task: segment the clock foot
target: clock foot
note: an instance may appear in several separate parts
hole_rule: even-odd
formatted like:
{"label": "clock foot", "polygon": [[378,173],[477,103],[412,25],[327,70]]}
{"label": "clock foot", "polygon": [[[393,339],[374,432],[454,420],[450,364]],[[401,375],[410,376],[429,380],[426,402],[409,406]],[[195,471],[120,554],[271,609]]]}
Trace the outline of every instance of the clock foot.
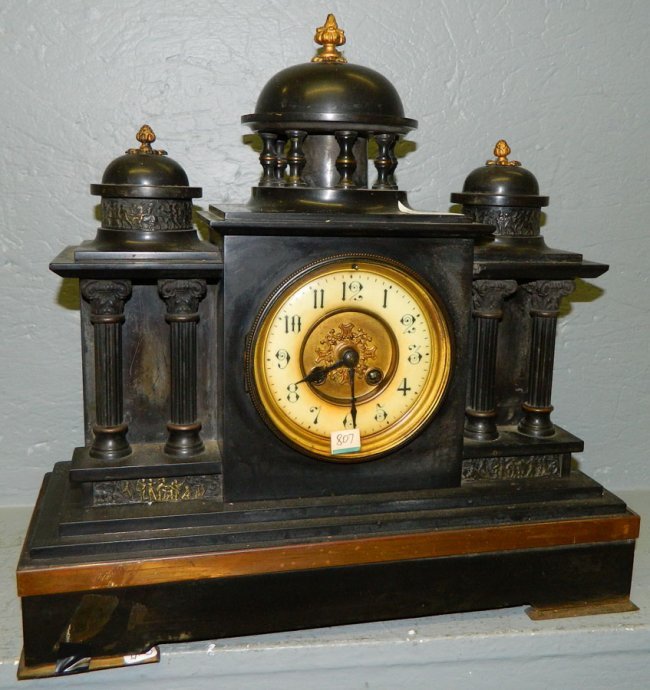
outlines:
{"label": "clock foot", "polygon": [[155,646],[142,653],[127,655],[113,655],[97,657],[89,657],[81,650],[72,653],[67,657],[61,657],[56,662],[27,665],[25,661],[24,652],[21,656],[18,668],[17,676],[19,680],[25,680],[73,675],[85,672],[160,662],[159,648]]}
{"label": "clock foot", "polygon": [[548,620],[552,619],[616,613],[630,612],[639,610],[637,606],[626,596],[613,598],[592,600],[561,605],[533,606],[526,608],[525,612],[531,620]]}

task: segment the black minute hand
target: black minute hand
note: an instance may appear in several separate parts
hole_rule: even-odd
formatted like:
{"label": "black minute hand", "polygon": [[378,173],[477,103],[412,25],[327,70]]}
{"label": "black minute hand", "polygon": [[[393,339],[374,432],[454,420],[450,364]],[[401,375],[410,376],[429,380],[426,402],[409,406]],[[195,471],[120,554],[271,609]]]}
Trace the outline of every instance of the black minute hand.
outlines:
{"label": "black minute hand", "polygon": [[348,371],[349,371],[351,407],[350,408],[350,413],[353,425],[353,428],[356,428],[356,422],[357,412],[355,394],[355,371],[354,367],[349,367]]}

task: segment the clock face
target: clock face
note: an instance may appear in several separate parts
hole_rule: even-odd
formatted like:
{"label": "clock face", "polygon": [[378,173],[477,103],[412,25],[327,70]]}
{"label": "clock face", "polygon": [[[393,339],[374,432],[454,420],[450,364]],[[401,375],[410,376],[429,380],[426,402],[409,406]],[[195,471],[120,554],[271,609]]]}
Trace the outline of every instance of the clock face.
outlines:
{"label": "clock face", "polygon": [[393,261],[369,255],[334,256],[304,267],[277,288],[257,316],[251,335],[247,359],[249,388],[257,408],[271,429],[286,442],[309,455],[335,462],[364,461],[385,454],[409,441],[429,421],[443,399],[451,371],[452,347],[447,319],[437,299],[409,269]]}

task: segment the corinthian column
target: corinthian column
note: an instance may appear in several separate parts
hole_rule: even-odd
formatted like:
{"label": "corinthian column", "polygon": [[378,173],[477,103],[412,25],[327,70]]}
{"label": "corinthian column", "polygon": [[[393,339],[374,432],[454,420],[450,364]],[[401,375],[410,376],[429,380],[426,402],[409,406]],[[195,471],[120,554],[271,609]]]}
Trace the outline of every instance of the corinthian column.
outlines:
{"label": "corinthian column", "polygon": [[206,284],[204,280],[168,280],[158,281],[159,293],[166,304],[167,309],[166,320],[170,326],[171,393],[170,420],[167,425],[168,437],[165,447],[165,452],[170,455],[180,457],[191,457],[203,451],[204,446],[200,436],[201,424],[197,418],[197,359],[196,330],[199,319],[198,306],[206,293]]}
{"label": "corinthian column", "polygon": [[504,298],[516,291],[517,283],[513,280],[475,280],[472,287],[473,317],[474,326],[472,367],[466,412],[465,436],[479,440],[491,440],[497,438],[498,434],[495,420],[496,414],[495,377],[499,320],[503,317],[502,306]]}
{"label": "corinthian column", "polygon": [[555,428],[550,418],[553,409],[551,401],[557,317],[561,298],[571,293],[574,288],[574,282],[570,280],[556,281],[543,280],[525,284],[521,287],[529,294],[530,314],[532,320],[528,382],[528,392],[526,400],[522,405],[523,416],[519,423],[519,431],[525,434],[538,437],[554,435]]}
{"label": "corinthian column", "polygon": [[128,427],[123,418],[122,326],[125,319],[123,311],[125,300],[131,295],[131,285],[129,281],[121,280],[81,280],[81,294],[90,305],[91,310],[90,319],[94,329],[94,338],[96,417],[93,427],[94,439],[89,452],[91,457],[107,461],[122,458],[130,453],[131,449],[126,438]]}

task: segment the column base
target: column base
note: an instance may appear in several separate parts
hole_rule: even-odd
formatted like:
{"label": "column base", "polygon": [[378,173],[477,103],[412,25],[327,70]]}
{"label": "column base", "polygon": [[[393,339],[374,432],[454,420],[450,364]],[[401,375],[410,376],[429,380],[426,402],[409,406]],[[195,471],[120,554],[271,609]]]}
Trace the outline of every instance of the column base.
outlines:
{"label": "column base", "polygon": [[553,406],[543,407],[536,407],[523,403],[522,408],[524,415],[518,426],[519,432],[526,435],[536,437],[547,437],[555,434],[555,427],[550,418]]}
{"label": "column base", "polygon": [[97,425],[93,426],[94,440],[89,452],[90,457],[108,462],[123,458],[131,454],[132,450],[126,438],[128,427],[125,423],[114,426],[103,426]]}
{"label": "column base", "polygon": [[204,451],[204,445],[200,435],[202,425],[199,423],[184,425],[169,423],[167,427],[169,434],[164,450],[165,454],[175,457],[184,458],[192,457],[199,454]]}
{"label": "column base", "polygon": [[495,410],[487,411],[479,411],[467,408],[466,411],[466,419],[464,431],[465,437],[481,441],[496,440],[499,436],[495,420],[496,414]]}

